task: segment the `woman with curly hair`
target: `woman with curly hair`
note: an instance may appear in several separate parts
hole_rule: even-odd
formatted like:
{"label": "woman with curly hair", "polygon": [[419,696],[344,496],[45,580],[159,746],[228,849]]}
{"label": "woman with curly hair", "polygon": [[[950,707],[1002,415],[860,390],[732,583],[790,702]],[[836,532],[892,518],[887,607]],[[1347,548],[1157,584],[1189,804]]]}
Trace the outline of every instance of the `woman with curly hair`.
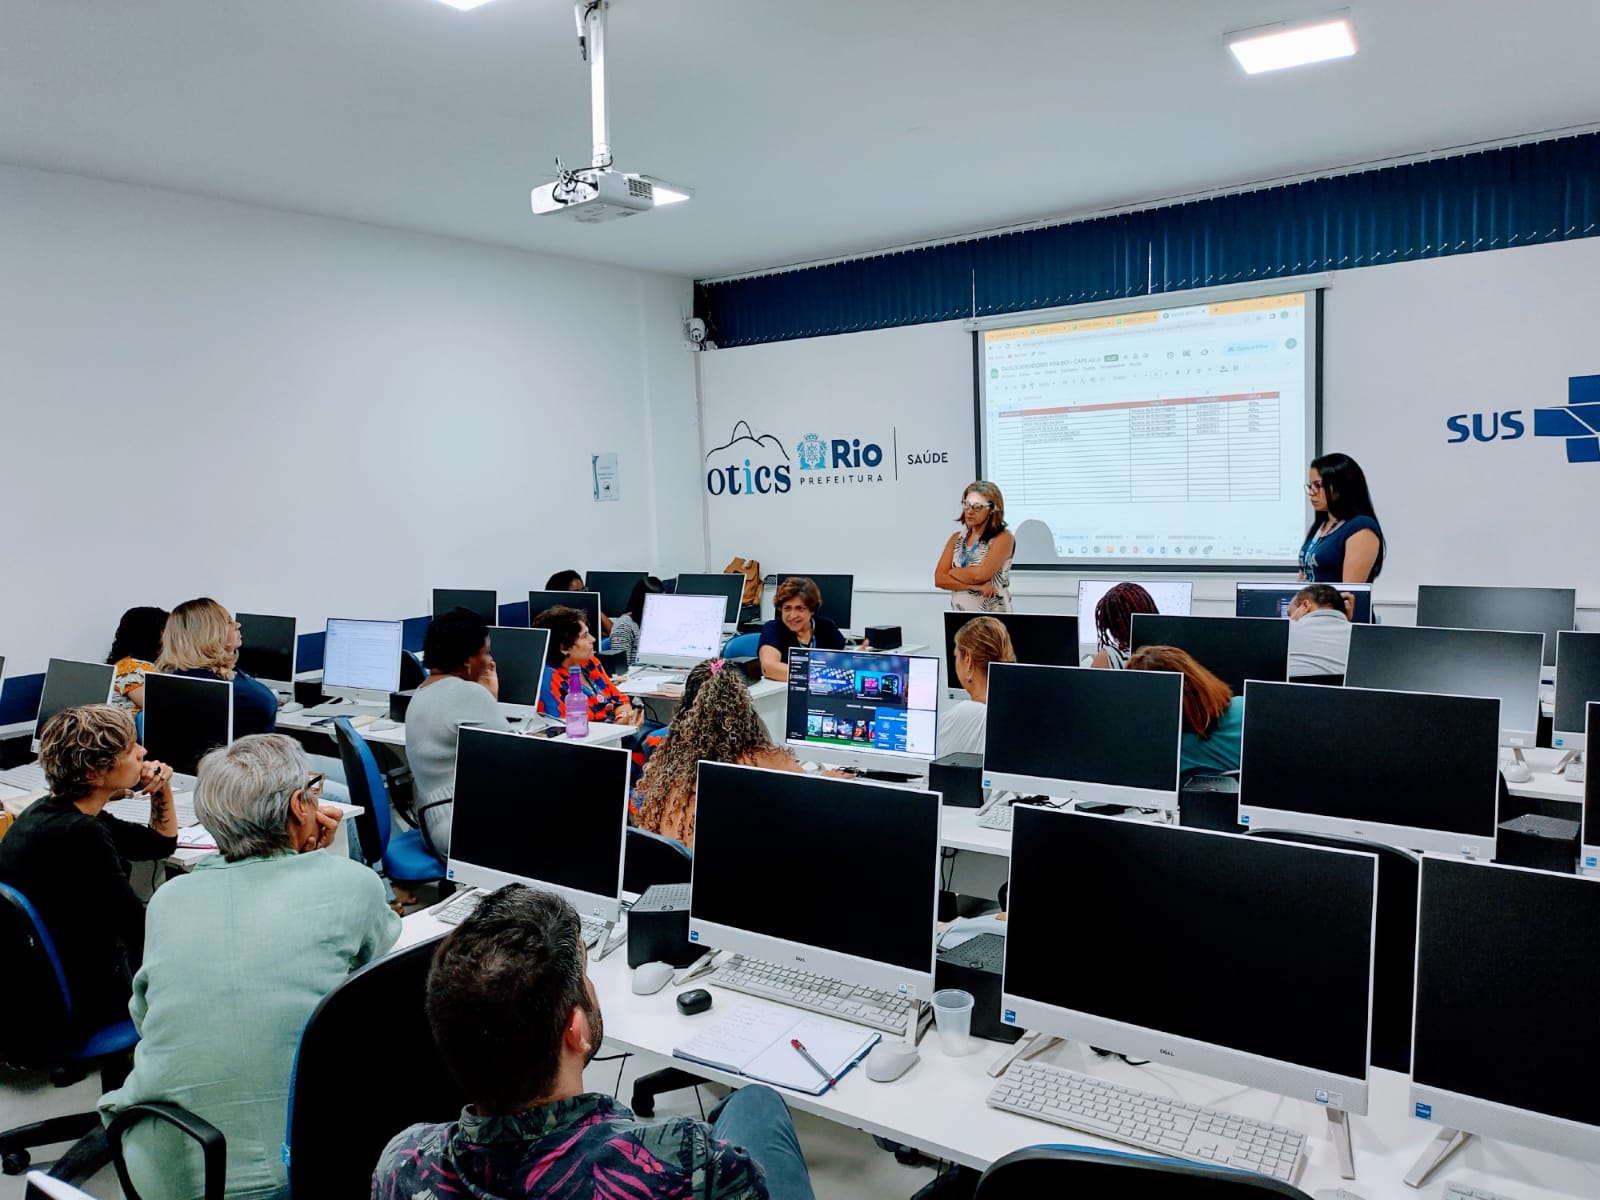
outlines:
{"label": "woman with curly hair", "polygon": [[700,762],[733,763],[796,772],[802,769],[793,755],[772,741],[750,701],[746,685],[735,669],[728,668],[721,658],[698,663],[688,674],[681,702],[659,746],[654,751],[640,786],[638,822],[644,828],[676,840],[693,849],[697,774]]}
{"label": "woman with curly hair", "polygon": [[1121,668],[1126,664],[1131,642],[1131,617],[1138,613],[1155,614],[1159,611],[1148,591],[1137,583],[1121,582],[1110,588],[1096,605],[1094,616],[1096,628],[1097,651],[1090,665],[1097,668]]}

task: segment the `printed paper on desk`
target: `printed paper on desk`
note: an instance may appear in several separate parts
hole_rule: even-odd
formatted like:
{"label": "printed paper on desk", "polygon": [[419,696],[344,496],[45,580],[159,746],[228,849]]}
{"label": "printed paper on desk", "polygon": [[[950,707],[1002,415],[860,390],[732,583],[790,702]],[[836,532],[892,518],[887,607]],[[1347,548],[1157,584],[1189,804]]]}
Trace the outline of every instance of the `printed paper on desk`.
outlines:
{"label": "printed paper on desk", "polygon": [[751,1079],[813,1095],[823,1094],[830,1084],[791,1046],[791,1039],[798,1039],[835,1080],[846,1072],[882,1038],[878,1033],[850,1023],[755,1000],[745,1000],[720,1021],[673,1049],[674,1056],[742,1075]]}
{"label": "printed paper on desk", "polygon": [[213,835],[201,825],[198,824],[181,828],[178,833],[178,849],[186,849],[218,850],[218,846]]}

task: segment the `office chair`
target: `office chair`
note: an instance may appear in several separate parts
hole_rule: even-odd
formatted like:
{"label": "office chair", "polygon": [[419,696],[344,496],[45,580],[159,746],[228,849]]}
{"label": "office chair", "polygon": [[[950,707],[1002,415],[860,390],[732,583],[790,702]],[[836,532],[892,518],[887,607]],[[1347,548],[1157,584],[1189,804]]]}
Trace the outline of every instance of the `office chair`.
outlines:
{"label": "office chair", "polygon": [[445,873],[444,864],[427,849],[420,829],[409,829],[393,834],[389,797],[382,772],[369,745],[352,727],[349,718],[339,717],[333,723],[352,803],[366,808],[355,820],[363,854],[367,862],[381,865],[382,871],[389,879],[406,882],[428,882],[442,879]]}
{"label": "office chair", "polygon": [[753,657],[757,656],[759,645],[759,633],[743,633],[735,636],[728,641],[723,648],[722,657],[731,658]]}
{"label": "office chair", "polygon": [[[692,877],[692,853],[678,841],[632,826],[627,829],[623,887],[625,891],[641,894],[650,887],[659,884],[688,883]],[[676,1067],[667,1067],[641,1076],[635,1081],[629,1105],[637,1115],[648,1118],[654,1116],[657,1095],[697,1085],[707,1081],[702,1077]]]}
{"label": "office chair", "polygon": [[427,676],[427,671],[417,653],[403,649],[400,654],[400,662],[399,691],[411,691],[421,686]]}
{"label": "office chair", "polygon": [[150,1102],[131,1105],[119,1111],[106,1128],[112,1160],[125,1200],[142,1200],[128,1173],[122,1150],[122,1138],[127,1129],[142,1120],[153,1118],[170,1124],[198,1142],[202,1151],[203,1174],[202,1200],[224,1200],[226,1188],[226,1147],[224,1135],[213,1125],[180,1106],[162,1102]]}
{"label": "office chair", "polygon": [[1371,1062],[1374,1066],[1409,1074],[1414,990],[1414,968],[1420,859],[1408,850],[1361,839],[1303,831],[1255,829],[1249,835],[1302,844],[1368,852],[1377,855],[1379,870],[1374,960]]}
{"label": "office chair", "polygon": [[980,1177],[972,1200],[1029,1200],[1044,1195],[1137,1196],[1142,1200],[1263,1200],[1267,1196],[1298,1200],[1309,1200],[1306,1193],[1288,1183],[1251,1173],[1188,1162],[1071,1145],[1041,1145],[1015,1150],[990,1165]]}
{"label": "office chair", "polygon": [[288,1169],[291,1200],[317,1200],[370,1194],[373,1169],[389,1140],[413,1123],[454,1121],[467,1101],[436,1048],[424,1007],[428,971],[440,937],[389,954],[348,977],[320,1002],[304,1026],[292,1071],[284,1152]]}
{"label": "office chair", "polygon": [[[72,998],[54,943],[36,909],[26,897],[8,885],[0,884],[0,961],[7,965],[5,1014],[0,1023],[0,1061],[25,1069],[99,1067],[103,1092],[120,1087],[131,1067],[130,1051],[139,1038],[131,1020],[125,1019],[93,1031],[86,1037],[71,1030]],[[70,1181],[86,1179],[110,1162],[110,1151],[97,1111],[35,1121],[0,1133],[0,1169],[7,1175],[19,1175],[30,1165],[30,1149],[70,1141],[74,1143],[51,1171],[54,1177]]]}

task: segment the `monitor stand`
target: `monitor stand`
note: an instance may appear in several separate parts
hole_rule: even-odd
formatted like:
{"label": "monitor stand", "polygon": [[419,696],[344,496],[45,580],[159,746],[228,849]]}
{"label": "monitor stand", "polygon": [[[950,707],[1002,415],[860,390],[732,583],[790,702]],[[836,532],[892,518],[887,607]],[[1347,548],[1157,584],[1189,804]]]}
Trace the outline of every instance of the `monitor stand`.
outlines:
{"label": "monitor stand", "polygon": [[1342,1109],[1330,1107],[1325,1110],[1328,1119],[1330,1140],[1338,1157],[1341,1178],[1348,1180],[1356,1178],[1348,1112]]}
{"label": "monitor stand", "polygon": [[1001,1077],[1013,1062],[1029,1059],[1063,1041],[1060,1037],[1045,1035],[1035,1030],[1026,1030],[1020,1039],[1005,1050],[986,1070],[991,1077]]}
{"label": "monitor stand", "polygon": [[1429,1144],[1404,1178],[1405,1185],[1419,1189],[1437,1168],[1465,1144],[1474,1135],[1452,1128],[1443,1128]]}
{"label": "monitor stand", "polygon": [[1570,782],[1583,782],[1585,778],[1586,767],[1582,750],[1568,750],[1551,770],[1552,775],[1565,775]]}

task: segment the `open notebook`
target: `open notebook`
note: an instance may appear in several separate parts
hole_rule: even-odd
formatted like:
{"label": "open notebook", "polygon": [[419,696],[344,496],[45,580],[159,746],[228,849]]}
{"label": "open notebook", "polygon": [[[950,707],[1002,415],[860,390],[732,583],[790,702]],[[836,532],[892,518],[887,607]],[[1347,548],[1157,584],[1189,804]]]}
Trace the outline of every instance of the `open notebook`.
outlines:
{"label": "open notebook", "polygon": [[799,1039],[813,1058],[836,1079],[846,1072],[880,1040],[880,1034],[857,1025],[755,1000],[745,1000],[715,1023],[673,1049],[674,1056],[738,1074],[757,1081],[815,1095],[825,1092],[830,1084],[791,1046],[791,1039]]}

